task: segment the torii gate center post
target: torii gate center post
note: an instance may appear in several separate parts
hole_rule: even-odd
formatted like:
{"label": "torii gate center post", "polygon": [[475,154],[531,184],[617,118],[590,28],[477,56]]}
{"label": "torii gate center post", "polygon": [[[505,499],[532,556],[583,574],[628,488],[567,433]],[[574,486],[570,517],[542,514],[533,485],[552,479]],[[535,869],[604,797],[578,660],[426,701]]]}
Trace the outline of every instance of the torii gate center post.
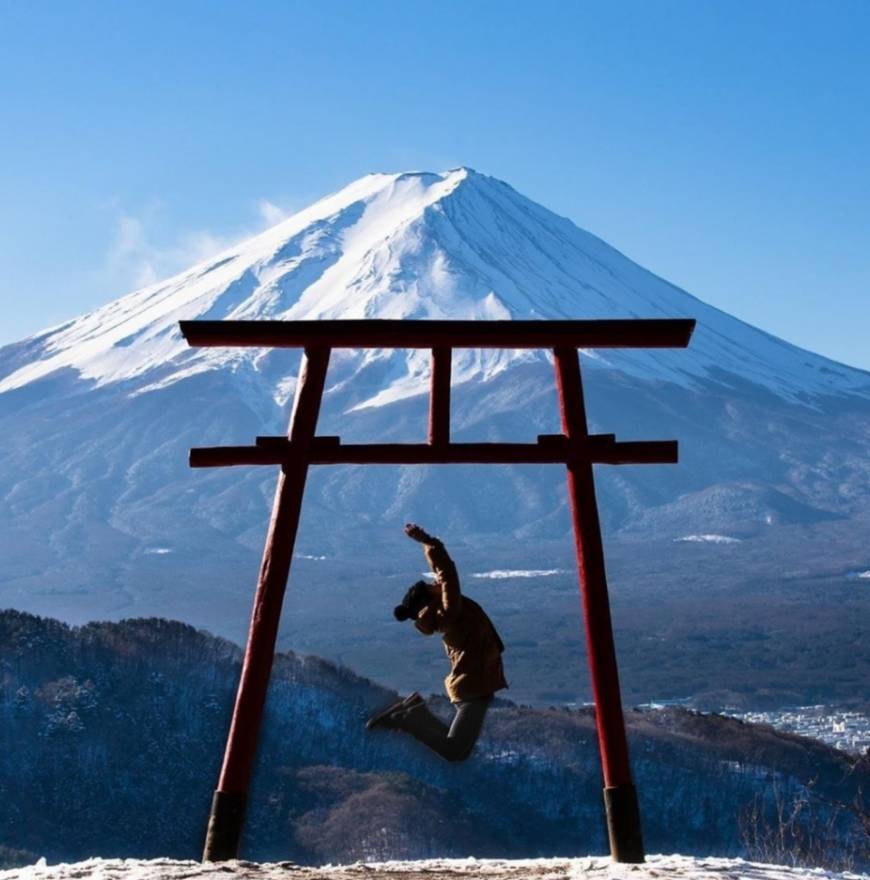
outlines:
{"label": "torii gate center post", "polygon": [[[592,469],[594,463],[619,464],[676,463],[678,454],[676,441],[617,442],[613,434],[588,434],[578,348],[685,348],[696,325],[691,319],[626,319],[618,320],[502,321],[325,320],[319,321],[181,321],[181,332],[191,346],[304,348],[287,436],[256,438],[256,445],[191,449],[190,466],[278,465],[280,472],[255,595],[248,639],[220,776],[211,807],[203,858],[215,862],[238,857],[246,801],[272,665],[284,594],[291,565],[309,464],[565,464],[571,508],[604,789],[604,797],[611,854],[619,862],[643,862],[644,854],[637,797],[631,776],[610,613],[603,549]],[[332,348],[424,348],[432,351],[428,439],[426,444],[343,444],[339,437],[316,436],[317,422]],[[451,357],[453,348],[552,349],[563,433],[539,436],[536,443],[451,443],[450,438]]]}

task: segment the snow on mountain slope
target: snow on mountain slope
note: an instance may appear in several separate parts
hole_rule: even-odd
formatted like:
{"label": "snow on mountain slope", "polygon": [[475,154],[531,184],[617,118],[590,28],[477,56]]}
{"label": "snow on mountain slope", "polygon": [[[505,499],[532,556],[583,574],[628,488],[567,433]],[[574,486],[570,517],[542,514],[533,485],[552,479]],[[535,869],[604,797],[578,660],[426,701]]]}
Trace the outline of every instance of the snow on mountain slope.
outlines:
{"label": "snow on mountain slope", "polygon": [[[211,369],[237,366],[246,360],[256,369],[264,353],[235,350],[190,351],[178,334],[179,319],[467,318],[471,319],[643,317],[697,317],[698,328],[689,351],[595,351],[595,362],[643,379],[661,379],[685,385],[704,378],[729,383],[733,377],[765,387],[786,398],[800,400],[815,394],[857,393],[870,397],[870,375],[796,348],[716,310],[648,272],[600,240],[518,194],[506,184],[464,168],[440,174],[371,174],[305,209],[266,232],[168,280],[134,292],[87,315],[40,334],[12,358],[0,351],[0,393],[19,388],[69,367],[91,386],[133,380],[141,393]],[[343,356],[351,373],[378,362],[389,381],[357,406],[378,406],[422,392],[428,370],[428,353],[371,351]],[[493,377],[513,363],[542,358],[542,353],[488,351],[456,353],[454,382]]]}
{"label": "snow on mountain slope", "polygon": [[[179,319],[441,318],[458,319],[693,317],[699,325],[687,350],[599,350],[583,357],[591,427],[630,439],[679,438],[679,466],[599,468],[596,485],[607,536],[661,541],[671,552],[685,535],[770,536],[769,565],[777,566],[779,525],[821,535],[822,526],[852,518],[850,535],[865,535],[860,517],[870,516],[870,374],[831,362],[750,327],[656,277],[600,240],[514,191],[506,184],[465,168],[442,173],[372,174],[202,264],[0,351],[0,500],[0,604],[77,621],[134,614],[167,614],[224,632],[248,600],[249,572],[255,570],[274,484],[271,467],[192,471],[187,466],[188,447],[250,442],[255,435],[285,431],[300,354],[281,350],[190,349],[179,334]],[[571,562],[534,551],[548,540],[561,545],[571,526],[559,467],[451,468],[315,468],[308,485],[298,548],[306,556],[348,559],[394,558],[394,525],[414,517],[485,552],[469,561],[479,571],[554,570]],[[332,354],[319,432],[352,441],[419,442],[425,434],[429,352],[339,350]],[[454,355],[451,427],[456,440],[526,440],[559,430],[552,369],[546,352],[456,351]],[[848,547],[849,571],[867,568],[862,546]],[[326,581],[335,581],[329,561],[311,561]],[[749,540],[731,546],[749,554]]]}

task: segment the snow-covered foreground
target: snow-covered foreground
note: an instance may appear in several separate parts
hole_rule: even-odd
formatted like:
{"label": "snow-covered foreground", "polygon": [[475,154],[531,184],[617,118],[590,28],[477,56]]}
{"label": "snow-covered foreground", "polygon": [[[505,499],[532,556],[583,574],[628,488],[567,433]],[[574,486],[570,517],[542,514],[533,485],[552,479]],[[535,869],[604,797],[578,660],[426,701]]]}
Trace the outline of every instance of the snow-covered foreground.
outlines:
{"label": "snow-covered foreground", "polygon": [[509,880],[591,880],[665,878],[692,880],[795,880],[799,878],[867,878],[868,874],[837,873],[814,869],[791,868],[723,858],[695,858],[676,855],[654,855],[643,865],[615,865],[608,857],[590,857],[571,859],[496,860],[492,859],[437,859],[375,863],[358,863],[340,866],[302,867],[290,862],[263,864],[244,861],[202,864],[197,862],[161,859],[151,860],[106,860],[97,858],[73,864],[46,865],[41,862],[33,866],[0,872],[0,880],[122,880],[192,880],[196,878],[243,878],[249,880],[320,878],[324,880],[350,880],[355,877],[373,880],[443,880],[460,877],[482,877]]}

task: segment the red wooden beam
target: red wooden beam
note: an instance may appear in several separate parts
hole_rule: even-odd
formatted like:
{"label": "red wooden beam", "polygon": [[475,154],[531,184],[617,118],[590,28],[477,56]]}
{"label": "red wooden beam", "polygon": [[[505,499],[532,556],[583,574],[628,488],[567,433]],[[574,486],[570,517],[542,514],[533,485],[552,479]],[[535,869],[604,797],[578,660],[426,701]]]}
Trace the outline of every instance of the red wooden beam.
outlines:
{"label": "red wooden beam", "polygon": [[589,460],[593,463],[610,464],[616,465],[625,464],[670,464],[678,462],[678,440],[666,440],[664,441],[628,441],[616,442],[609,446],[603,446],[592,454]]}
{"label": "red wooden beam", "polygon": [[225,446],[223,447],[208,447],[190,448],[189,453],[189,467],[194,468],[206,468],[236,466],[263,465],[280,465],[287,457],[285,452],[275,447],[267,448],[256,446]]}
{"label": "red wooden beam", "polygon": [[[203,859],[209,861],[237,858],[247,795],[270,676],[281,612],[300,516],[308,463],[303,455],[284,462],[278,481],[254,601],[246,649],[221,771],[210,814]],[[305,349],[287,440],[299,449],[306,449],[315,433],[330,353],[328,349]]]}
{"label": "red wooden beam", "polygon": [[432,445],[442,446],[449,443],[450,433],[450,406],[452,351],[449,347],[440,347],[432,350],[428,442]]}
{"label": "red wooden beam", "polygon": [[604,795],[611,852],[615,860],[621,862],[644,862],[644,853],[637,796],[631,776],[608,594],[603,545],[591,461],[581,453],[589,441],[584,397],[577,351],[573,348],[557,348],[554,352],[554,362],[563,431],[576,452],[567,463],[568,494],[571,508],[584,614],[587,650],[595,709],[596,722],[605,788]]}
{"label": "red wooden beam", "polygon": [[181,332],[191,346],[266,347],[290,347],[323,346],[334,348],[484,348],[521,349],[562,347],[573,348],[611,348],[615,347],[682,348],[687,346],[695,326],[693,319],[609,319],[605,320],[523,320],[509,321],[423,320],[236,321],[180,321]]}
{"label": "red wooden beam", "polygon": [[316,438],[304,449],[291,443],[284,438],[259,438],[256,446],[196,448],[190,450],[190,466],[196,468],[254,465],[278,465],[301,456],[311,465],[346,465],[531,464],[566,463],[576,454],[593,463],[630,464],[673,463],[677,461],[678,450],[677,441],[647,441],[615,442],[612,435],[591,435],[585,444],[568,444],[564,436],[558,435],[536,444],[508,443],[457,443],[435,446],[428,444],[340,444],[329,438]]}

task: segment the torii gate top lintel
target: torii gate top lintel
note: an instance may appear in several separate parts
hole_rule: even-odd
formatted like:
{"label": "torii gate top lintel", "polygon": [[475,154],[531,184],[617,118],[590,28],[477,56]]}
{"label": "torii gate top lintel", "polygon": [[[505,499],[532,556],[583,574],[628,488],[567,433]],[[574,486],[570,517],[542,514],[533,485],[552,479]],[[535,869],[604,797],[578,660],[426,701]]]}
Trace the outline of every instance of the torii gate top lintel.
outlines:
{"label": "torii gate top lintel", "polygon": [[[305,348],[305,367],[324,375],[331,348],[423,348],[432,350],[428,443],[424,444],[344,444],[336,437],[306,436],[304,454],[309,464],[528,464],[565,463],[581,449],[592,463],[623,464],[675,463],[678,455],[676,441],[616,442],[613,434],[587,435],[581,381],[569,364],[577,348],[685,348],[696,326],[693,319],[638,319],[481,321],[459,320],[340,320],[312,321],[246,320],[181,322],[181,332],[192,347],[262,347]],[[535,443],[450,443],[450,356],[453,348],[553,349],[564,429],[572,421],[575,429],[562,435],[541,435]],[[300,438],[284,437],[257,437],[255,446],[192,448],[189,465],[196,468],[242,465],[277,465],[302,452]],[[300,410],[299,403],[311,377],[306,369],[302,370],[293,417],[319,412],[320,392]],[[568,386],[574,390],[566,393],[577,403],[568,405],[564,392]]]}
{"label": "torii gate top lintel", "polygon": [[[398,320],[248,321],[183,321],[180,330],[191,346],[304,348],[290,424],[286,437],[258,437],[254,446],[191,449],[190,466],[281,465],[255,598],[248,641],[222,767],[210,814],[204,859],[221,860],[237,857],[249,784],[275,648],[283,599],[292,560],[308,466],[334,464],[561,463],[565,465],[577,556],[611,852],[617,861],[637,862],[645,859],[637,797],[631,778],[612,629],[602,542],[592,464],[669,463],[677,461],[677,441],[616,442],[613,434],[588,434],[578,348],[686,348],[696,324],[692,319],[619,319],[615,320],[500,321]],[[343,444],[338,437],[315,436],[330,354],[333,348],[422,348],[431,350],[428,442],[417,444]],[[536,443],[453,443],[450,439],[451,356],[453,348],[552,349],[563,433],[539,436]]]}
{"label": "torii gate top lintel", "polygon": [[688,345],[696,322],[692,319],[515,320],[447,320],[338,319],[334,320],[272,320],[180,321],[181,332],[191,346],[248,347],[409,348],[489,348],[522,349],[567,347],[580,348],[684,348]]}

